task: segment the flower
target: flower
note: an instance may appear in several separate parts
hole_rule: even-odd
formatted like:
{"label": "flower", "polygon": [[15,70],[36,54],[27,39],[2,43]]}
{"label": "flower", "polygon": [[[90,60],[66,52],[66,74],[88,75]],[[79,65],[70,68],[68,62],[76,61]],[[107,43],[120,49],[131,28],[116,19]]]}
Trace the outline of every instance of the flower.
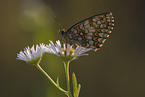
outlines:
{"label": "flower", "polygon": [[40,44],[40,46],[36,45],[36,49],[35,51],[34,45],[30,48],[29,46],[24,48],[24,51],[20,51],[20,52],[21,53],[17,54],[17,58],[15,59],[25,61],[31,64],[38,64],[36,63],[40,62],[41,59],[43,54],[46,52],[47,52],[48,48],[44,45],[46,44],[41,43],[43,44]]}
{"label": "flower", "polygon": [[83,54],[86,52],[91,50],[93,48],[84,48],[80,46],[78,46],[75,48],[73,48],[73,46],[69,44],[63,44],[62,46],[59,40],[55,42],[57,43],[54,45],[55,44],[51,41],[50,40],[50,44],[45,46],[49,47],[48,48],[47,52],[58,56],[64,61],[65,60],[71,60],[76,58],[77,57],[85,55],[89,55],[87,54]]}

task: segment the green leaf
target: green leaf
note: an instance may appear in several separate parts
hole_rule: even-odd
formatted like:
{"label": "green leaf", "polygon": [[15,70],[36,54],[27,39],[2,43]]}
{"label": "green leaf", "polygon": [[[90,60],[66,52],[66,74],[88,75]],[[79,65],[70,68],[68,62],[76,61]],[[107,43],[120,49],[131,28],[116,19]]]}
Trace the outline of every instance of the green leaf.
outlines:
{"label": "green leaf", "polygon": [[57,77],[57,87],[59,87],[59,77]]}
{"label": "green leaf", "polygon": [[77,82],[75,74],[73,73],[72,77],[73,79],[73,89],[74,97],[77,97],[78,93],[77,86]]}
{"label": "green leaf", "polygon": [[77,96],[78,97],[79,97],[80,89],[81,89],[81,85],[79,83],[78,85]]}

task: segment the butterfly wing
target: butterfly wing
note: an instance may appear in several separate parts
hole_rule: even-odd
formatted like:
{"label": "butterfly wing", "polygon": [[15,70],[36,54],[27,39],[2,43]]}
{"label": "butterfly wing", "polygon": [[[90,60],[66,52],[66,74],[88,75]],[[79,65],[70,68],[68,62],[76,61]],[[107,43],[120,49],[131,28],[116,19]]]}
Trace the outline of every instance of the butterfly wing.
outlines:
{"label": "butterfly wing", "polygon": [[67,39],[68,37],[67,42],[71,44],[77,44],[82,46],[83,47],[87,48],[91,48],[95,50],[98,50],[101,46],[102,48],[104,41],[105,43],[106,38],[110,36],[108,35],[112,32],[114,25],[114,16],[113,18],[112,13],[103,13],[101,14],[95,15],[88,18],[74,25],[69,29],[66,31]]}

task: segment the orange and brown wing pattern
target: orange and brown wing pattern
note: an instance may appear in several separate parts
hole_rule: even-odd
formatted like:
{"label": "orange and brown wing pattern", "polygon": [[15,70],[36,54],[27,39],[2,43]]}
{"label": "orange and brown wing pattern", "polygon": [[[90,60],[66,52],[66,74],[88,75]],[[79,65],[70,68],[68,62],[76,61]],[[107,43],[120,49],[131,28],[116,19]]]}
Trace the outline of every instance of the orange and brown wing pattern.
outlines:
{"label": "orange and brown wing pattern", "polygon": [[95,51],[99,49],[99,48],[103,46],[103,44],[106,40],[107,37],[109,37],[109,35],[112,31],[114,26],[114,16],[113,18],[112,13],[104,13],[102,14],[96,15],[88,18],[76,24],[69,29],[66,33],[68,39],[67,42],[71,44],[77,44],[82,46],[83,47],[87,48],[91,48],[95,50]]}

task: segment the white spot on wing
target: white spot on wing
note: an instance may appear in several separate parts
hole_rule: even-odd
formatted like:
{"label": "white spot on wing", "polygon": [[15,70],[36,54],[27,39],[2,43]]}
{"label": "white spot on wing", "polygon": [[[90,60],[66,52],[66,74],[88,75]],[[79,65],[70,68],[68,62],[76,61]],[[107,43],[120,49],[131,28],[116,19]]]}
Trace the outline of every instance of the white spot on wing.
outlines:
{"label": "white spot on wing", "polygon": [[100,20],[99,22],[98,20],[97,24],[101,24]]}
{"label": "white spot on wing", "polygon": [[108,29],[108,33],[111,33],[110,29],[109,31]]}
{"label": "white spot on wing", "polygon": [[94,27],[90,27],[87,29],[91,30],[95,30]]}
{"label": "white spot on wing", "polygon": [[95,28],[94,27],[90,27],[88,28],[89,32],[95,32]]}
{"label": "white spot on wing", "polygon": [[88,33],[88,30],[85,30],[85,33]]}
{"label": "white spot on wing", "polygon": [[80,29],[84,30],[83,23],[80,25]]}
{"label": "white spot on wing", "polygon": [[82,31],[80,34],[81,35],[83,35]]}
{"label": "white spot on wing", "polygon": [[79,37],[78,40],[82,40],[82,37]]}
{"label": "white spot on wing", "polygon": [[84,21],[84,26],[88,25],[89,24],[89,20],[85,20],[87,21]]}
{"label": "white spot on wing", "polygon": [[111,20],[111,22],[114,22],[114,20]]}
{"label": "white spot on wing", "polygon": [[76,28],[73,32],[75,35],[77,32]]}
{"label": "white spot on wing", "polygon": [[102,37],[103,37],[104,33],[99,33],[99,36]]}
{"label": "white spot on wing", "polygon": [[95,16],[95,19],[99,20],[101,19],[97,16]]}
{"label": "white spot on wing", "polygon": [[98,21],[94,18],[95,19],[91,19],[95,22]]}
{"label": "white spot on wing", "polygon": [[87,39],[92,39],[92,37],[91,36],[87,36]]}
{"label": "white spot on wing", "polygon": [[94,33],[89,33],[86,35],[88,35],[92,36],[93,34]]}
{"label": "white spot on wing", "polygon": [[104,43],[106,39],[99,38],[98,40],[100,43]]}
{"label": "white spot on wing", "polygon": [[99,47],[102,47],[103,45],[104,44],[100,44]]}
{"label": "white spot on wing", "polygon": [[73,27],[71,30],[72,31],[74,31]]}
{"label": "white spot on wing", "polygon": [[99,36],[102,37],[109,37],[108,34],[104,33],[99,33]]}
{"label": "white spot on wing", "polygon": [[89,44],[93,45],[94,42],[93,41],[89,41]]}
{"label": "white spot on wing", "polygon": [[89,28],[90,26],[90,24],[89,24],[85,26],[85,28]]}
{"label": "white spot on wing", "polygon": [[107,19],[108,22],[112,21],[109,19],[111,18]]}
{"label": "white spot on wing", "polygon": [[101,28],[105,28],[107,26],[105,24],[101,24],[100,26]]}
{"label": "white spot on wing", "polygon": [[95,32],[95,29],[90,29],[89,32]]}
{"label": "white spot on wing", "polygon": [[102,32],[107,32],[108,29],[101,29]]}

